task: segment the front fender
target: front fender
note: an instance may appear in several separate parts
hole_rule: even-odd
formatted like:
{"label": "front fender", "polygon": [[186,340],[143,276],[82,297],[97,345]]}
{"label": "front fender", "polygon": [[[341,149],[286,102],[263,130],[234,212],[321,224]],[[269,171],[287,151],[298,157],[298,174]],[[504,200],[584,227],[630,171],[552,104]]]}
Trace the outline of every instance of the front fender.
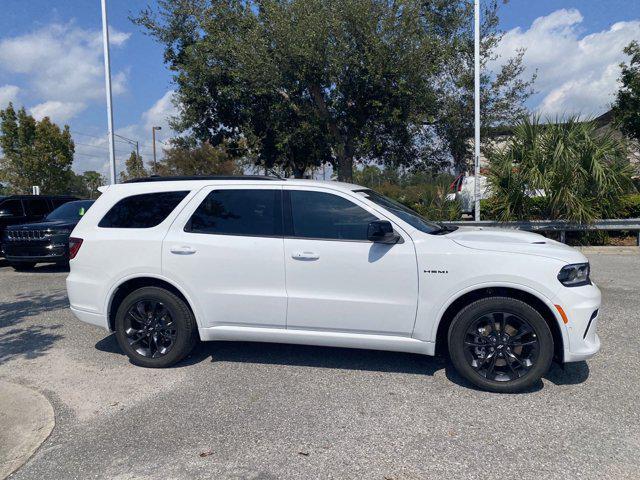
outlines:
{"label": "front fender", "polygon": [[516,283],[494,282],[484,282],[486,283],[477,284],[460,290],[449,297],[436,314],[436,319],[431,328],[429,335],[430,341],[435,342],[439,326],[447,309],[458,299],[471,292],[488,288],[507,288],[524,292],[532,295],[545,304],[553,314],[563,336],[563,343],[566,345],[568,341],[568,335],[562,318],[551,299],[540,292],[526,285]]}

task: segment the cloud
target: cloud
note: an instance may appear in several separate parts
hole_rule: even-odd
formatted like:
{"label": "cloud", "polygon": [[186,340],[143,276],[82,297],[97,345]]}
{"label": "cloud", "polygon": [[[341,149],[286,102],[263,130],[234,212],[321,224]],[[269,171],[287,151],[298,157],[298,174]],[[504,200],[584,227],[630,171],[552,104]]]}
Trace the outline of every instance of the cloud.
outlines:
{"label": "cloud", "polygon": [[[104,99],[104,79],[102,39],[100,30],[86,30],[69,23],[67,24],[53,24],[30,33],[0,40],[0,70],[17,75],[22,75],[32,94],[44,101],[33,109],[44,108],[55,109],[68,115],[75,115],[81,111],[80,104],[85,106],[87,102]],[[114,96],[126,90],[126,72],[117,72],[112,75],[113,90]],[[112,30],[110,38],[111,45],[117,47],[124,45],[130,34]],[[61,104],[56,107],[54,102]]]}
{"label": "cloud", "polygon": [[0,86],[0,109],[4,108],[11,102],[16,103],[18,96],[20,92],[20,88],[18,86],[12,85],[7,84],[7,85]]}
{"label": "cloud", "polygon": [[81,102],[72,102],[50,101],[49,101],[38,104],[30,109],[30,112],[38,121],[45,117],[48,117],[55,122],[60,123],[64,123],[86,108],[85,104]]}
{"label": "cloud", "polygon": [[[551,116],[577,113],[587,116],[599,115],[608,109],[618,88],[619,64],[627,60],[622,49],[633,40],[640,38],[640,20],[615,23],[605,30],[584,36],[580,35],[583,16],[577,9],[560,9],[546,16],[537,18],[528,29],[517,28],[507,31],[497,49],[497,53],[504,59],[514,55],[517,49],[525,48],[524,62],[527,68],[526,74],[530,75],[537,71],[538,76],[534,87],[540,93],[534,98],[538,101],[536,108],[541,114]],[[499,63],[498,59],[491,67],[496,68]]]}
{"label": "cloud", "polygon": [[174,90],[169,90],[159,100],[155,102],[153,106],[143,113],[142,117],[145,124],[145,129],[150,130],[154,126],[161,126],[164,131],[170,130],[169,123],[170,118],[177,115],[178,111],[174,103]]}

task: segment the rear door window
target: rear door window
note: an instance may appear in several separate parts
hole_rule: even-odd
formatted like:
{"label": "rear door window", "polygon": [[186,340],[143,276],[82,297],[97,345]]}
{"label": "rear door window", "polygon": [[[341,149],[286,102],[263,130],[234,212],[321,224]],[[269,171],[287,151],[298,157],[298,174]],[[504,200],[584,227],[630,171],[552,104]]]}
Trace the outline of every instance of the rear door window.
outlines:
{"label": "rear door window", "polygon": [[186,191],[175,191],[171,192],[163,192],[135,195],[122,199],[113,206],[102,219],[99,224],[99,227],[106,228],[150,228],[158,225],[164,221],[168,216],[185,197],[190,192]]}
{"label": "rear door window", "polygon": [[265,189],[224,189],[211,191],[198,207],[185,227],[185,231],[195,233],[226,235],[255,236],[282,236],[281,190]]}

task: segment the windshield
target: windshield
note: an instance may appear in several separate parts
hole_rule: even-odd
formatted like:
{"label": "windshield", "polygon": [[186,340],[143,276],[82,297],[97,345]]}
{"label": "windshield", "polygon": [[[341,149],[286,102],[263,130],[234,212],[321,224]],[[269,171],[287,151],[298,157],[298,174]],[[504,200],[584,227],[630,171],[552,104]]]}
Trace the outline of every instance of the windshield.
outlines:
{"label": "windshield", "polygon": [[444,229],[439,224],[426,220],[416,212],[396,201],[382,195],[370,189],[358,190],[355,192],[362,194],[366,198],[390,211],[392,213],[415,228],[426,233],[437,233],[442,231]]}
{"label": "windshield", "polygon": [[77,201],[67,202],[51,212],[46,218],[48,220],[67,220],[76,221],[81,218],[89,207],[93,204],[94,200],[86,200],[82,201]]}

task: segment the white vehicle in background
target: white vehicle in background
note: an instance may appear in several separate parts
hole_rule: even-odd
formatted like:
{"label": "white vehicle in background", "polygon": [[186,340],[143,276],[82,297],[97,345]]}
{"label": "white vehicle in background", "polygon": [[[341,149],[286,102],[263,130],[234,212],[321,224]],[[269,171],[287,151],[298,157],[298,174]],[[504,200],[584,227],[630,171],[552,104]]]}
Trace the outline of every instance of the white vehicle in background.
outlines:
{"label": "white vehicle in background", "polygon": [[599,289],[591,282],[588,260],[577,250],[537,234],[497,229],[445,227],[427,220],[406,207],[367,188],[345,183],[278,179],[268,177],[150,178],[108,187],[74,229],[70,241],[70,273],[66,281],[71,310],[81,320],[115,332],[118,343],[134,364],[149,367],[169,367],[187,356],[198,340],[219,340],[273,342],[398,351],[430,355],[447,351],[459,373],[478,387],[495,392],[515,392],[528,388],[546,373],[552,361],[573,362],[588,359],[601,348],[596,331],[601,298]]}
{"label": "white vehicle in background", "polygon": [[[459,175],[451,184],[449,188],[452,192],[447,195],[447,200],[452,201],[459,201],[462,214],[473,215],[475,210],[475,176],[471,175],[467,175],[463,173]],[[479,186],[480,200],[488,199],[492,194],[491,187],[486,176],[479,175]],[[542,189],[527,189],[524,194],[529,197],[544,197],[546,192]]]}
{"label": "white vehicle in background", "polygon": [[[458,175],[450,186],[451,193],[447,194],[447,200],[459,202],[462,214],[473,215],[475,208],[475,176],[463,174]],[[486,176],[479,175],[480,198],[481,200],[489,198],[491,193]]]}

